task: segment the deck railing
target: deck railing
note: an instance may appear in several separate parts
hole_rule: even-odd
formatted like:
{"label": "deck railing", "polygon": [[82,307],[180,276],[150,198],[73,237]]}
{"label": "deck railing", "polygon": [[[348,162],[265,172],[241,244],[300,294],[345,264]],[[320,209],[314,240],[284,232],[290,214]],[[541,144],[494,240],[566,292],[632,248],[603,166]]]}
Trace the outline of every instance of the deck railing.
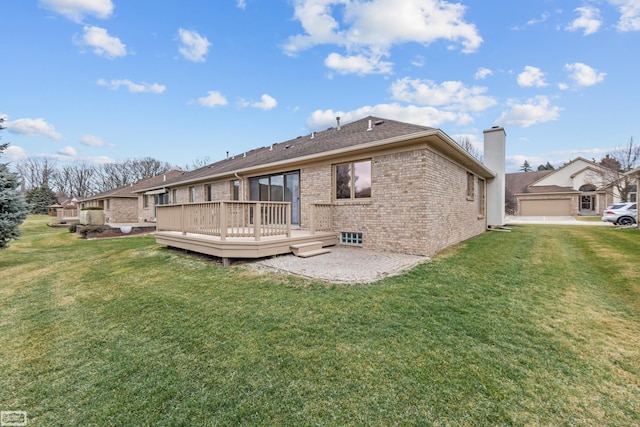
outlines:
{"label": "deck railing", "polygon": [[58,220],[62,220],[68,218],[77,218],[78,216],[78,209],[76,208],[57,208],[56,211],[56,216]]}
{"label": "deck railing", "polygon": [[333,218],[332,217],[332,204],[325,204],[317,203],[311,205],[311,232],[314,233],[317,231],[332,231]]}
{"label": "deck railing", "polygon": [[291,238],[291,202],[218,201],[212,202],[157,206],[157,231],[178,231],[183,234],[192,233],[219,237],[223,242],[228,237],[251,237],[258,241],[265,236],[272,236],[285,235]]}

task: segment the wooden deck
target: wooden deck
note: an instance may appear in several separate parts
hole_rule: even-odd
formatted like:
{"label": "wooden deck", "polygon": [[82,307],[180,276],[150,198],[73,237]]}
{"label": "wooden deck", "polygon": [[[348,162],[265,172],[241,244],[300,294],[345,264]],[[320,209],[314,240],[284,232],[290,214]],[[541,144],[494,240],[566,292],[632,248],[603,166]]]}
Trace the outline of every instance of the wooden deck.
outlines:
{"label": "wooden deck", "polygon": [[321,241],[323,247],[337,245],[339,236],[334,232],[315,232],[315,234],[308,230],[291,230],[291,238],[285,235],[275,236],[264,236],[258,242],[252,237],[228,237],[222,241],[220,237],[201,234],[189,233],[184,234],[178,231],[155,231],[156,243],[223,258],[259,258],[292,252],[292,245]]}
{"label": "wooden deck", "polygon": [[319,241],[322,247],[336,245],[339,241],[337,233],[331,229],[331,210],[329,206],[320,204],[314,205],[313,209],[310,229],[296,229],[291,223],[291,204],[287,202],[216,201],[200,203],[165,205],[157,207],[157,229],[155,234],[157,243],[223,258],[225,265],[232,258],[259,258],[292,252],[291,245],[301,245]]}

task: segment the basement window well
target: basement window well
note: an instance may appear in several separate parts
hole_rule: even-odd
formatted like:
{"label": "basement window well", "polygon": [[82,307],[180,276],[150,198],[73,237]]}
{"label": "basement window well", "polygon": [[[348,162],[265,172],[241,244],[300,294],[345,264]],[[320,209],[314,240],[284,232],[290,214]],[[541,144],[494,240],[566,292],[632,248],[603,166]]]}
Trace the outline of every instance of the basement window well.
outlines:
{"label": "basement window well", "polygon": [[363,234],[355,232],[340,232],[340,243],[343,245],[352,246],[356,246],[363,247]]}

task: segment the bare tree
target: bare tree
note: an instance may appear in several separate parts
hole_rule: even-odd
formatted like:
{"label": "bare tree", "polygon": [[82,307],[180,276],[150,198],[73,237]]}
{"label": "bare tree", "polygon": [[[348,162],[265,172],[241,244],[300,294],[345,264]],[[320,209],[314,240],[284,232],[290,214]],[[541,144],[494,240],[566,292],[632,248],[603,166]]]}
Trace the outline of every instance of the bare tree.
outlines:
{"label": "bare tree", "polygon": [[80,164],[66,165],[59,169],[55,175],[53,188],[56,192],[60,192],[72,197],[86,197],[96,193],[97,189],[95,181],[95,177],[97,174],[97,170],[95,166],[83,163]]}
{"label": "bare tree", "polygon": [[21,178],[23,189],[23,191],[27,191],[38,188],[49,187],[54,175],[56,171],[56,162],[45,157],[46,158],[28,158],[16,165],[16,169]]}
{"label": "bare tree", "polygon": [[465,136],[466,137],[460,137],[457,142],[466,151],[478,160],[481,161],[483,160],[483,155],[482,151],[475,147],[469,137]]}
{"label": "bare tree", "polygon": [[123,186],[132,184],[141,180],[153,177],[169,171],[173,167],[168,163],[164,162],[148,157],[140,159],[131,159],[124,162],[103,164],[97,171],[96,178],[96,185],[99,192],[111,190]]}
{"label": "bare tree", "polygon": [[160,161],[150,157],[143,157],[145,158],[132,160],[130,162],[130,169],[134,182],[144,179],[150,178],[170,171],[172,167],[169,163]]}
{"label": "bare tree", "polygon": [[624,202],[628,202],[636,180],[625,174],[636,167],[640,158],[640,146],[634,144],[633,137],[631,137],[628,143],[622,146],[616,147],[613,151],[600,161],[600,164],[605,167],[604,181],[620,198]]}
{"label": "bare tree", "polygon": [[190,170],[194,170],[207,166],[213,162],[209,156],[203,156],[205,157],[198,158],[192,161],[191,165],[186,165],[185,169]]}

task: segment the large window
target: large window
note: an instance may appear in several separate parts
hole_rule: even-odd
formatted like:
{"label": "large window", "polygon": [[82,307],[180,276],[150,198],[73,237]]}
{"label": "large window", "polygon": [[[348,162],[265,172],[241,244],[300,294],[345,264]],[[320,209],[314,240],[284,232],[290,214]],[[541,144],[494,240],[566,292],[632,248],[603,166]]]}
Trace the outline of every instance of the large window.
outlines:
{"label": "large window", "polygon": [[371,198],[371,160],[355,162],[340,164],[335,166],[336,199],[346,199]]}
{"label": "large window", "polygon": [[208,201],[212,201],[212,196],[211,185],[209,184],[205,184],[204,188],[205,196],[205,201],[210,202]]}
{"label": "large window", "polygon": [[189,202],[191,203],[195,202],[196,198],[196,191],[195,187],[191,186],[188,191],[189,191]]}

